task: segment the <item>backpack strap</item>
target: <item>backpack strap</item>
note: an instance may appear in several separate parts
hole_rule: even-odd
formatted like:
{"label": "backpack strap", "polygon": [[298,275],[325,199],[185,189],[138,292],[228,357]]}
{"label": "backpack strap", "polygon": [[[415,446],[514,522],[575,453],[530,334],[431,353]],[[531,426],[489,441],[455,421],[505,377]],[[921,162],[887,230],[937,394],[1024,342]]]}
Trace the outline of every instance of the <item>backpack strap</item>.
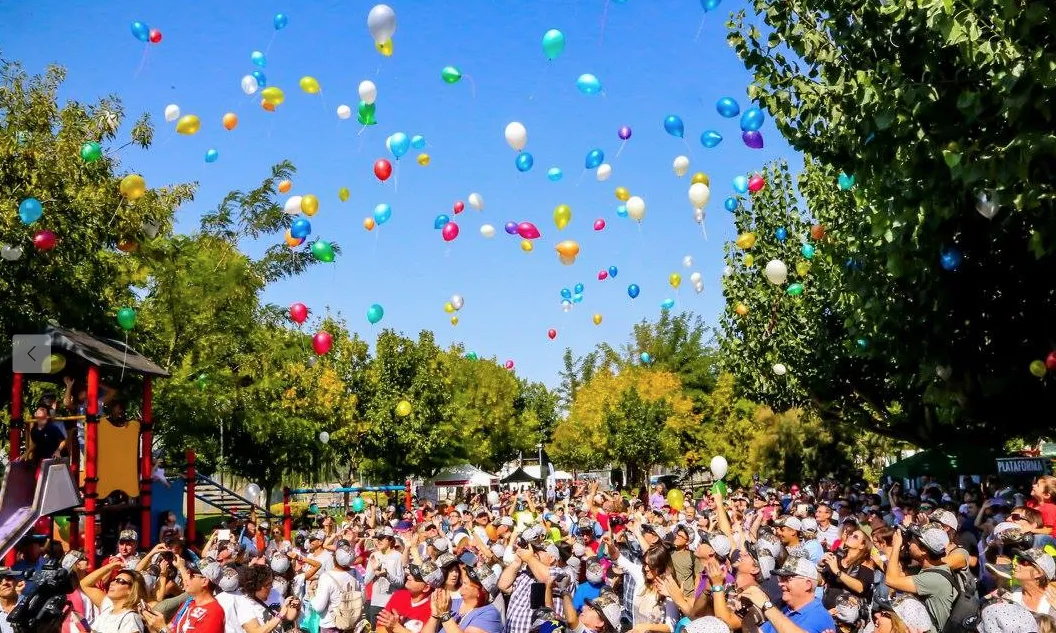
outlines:
{"label": "backpack strap", "polygon": [[[955,603],[960,595],[960,591],[953,579],[952,574],[942,569],[935,567],[931,567],[921,570],[918,575],[930,572],[939,575],[948,581],[953,592],[953,599],[950,604]],[[930,609],[926,609],[930,619],[935,629],[936,633],[942,633],[944,627],[940,627],[934,615]]]}

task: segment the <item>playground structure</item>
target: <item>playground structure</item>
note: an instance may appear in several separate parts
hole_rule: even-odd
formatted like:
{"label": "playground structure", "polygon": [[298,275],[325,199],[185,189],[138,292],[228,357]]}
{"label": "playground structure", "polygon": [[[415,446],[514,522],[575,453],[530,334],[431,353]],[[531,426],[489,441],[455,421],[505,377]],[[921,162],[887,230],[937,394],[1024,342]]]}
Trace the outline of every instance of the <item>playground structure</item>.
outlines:
{"label": "playground structure", "polygon": [[327,489],[321,488],[305,488],[291,489],[287,487],[283,489],[283,524],[284,538],[290,540],[292,531],[292,518],[291,507],[292,497],[296,495],[343,494],[359,494],[361,498],[365,492],[373,492],[376,506],[378,504],[380,492],[404,492],[404,506],[407,511],[412,510],[412,486],[409,479],[404,485],[391,485],[356,487],[340,487]]}

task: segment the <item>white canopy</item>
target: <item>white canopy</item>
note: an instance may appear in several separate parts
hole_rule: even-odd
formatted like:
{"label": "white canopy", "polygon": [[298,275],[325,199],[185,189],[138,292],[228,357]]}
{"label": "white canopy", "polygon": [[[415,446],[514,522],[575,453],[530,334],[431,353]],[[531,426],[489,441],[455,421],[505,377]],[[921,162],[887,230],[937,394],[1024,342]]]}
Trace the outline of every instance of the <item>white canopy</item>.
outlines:
{"label": "white canopy", "polygon": [[464,465],[445,468],[432,478],[425,484],[439,487],[446,486],[489,486],[498,482],[498,478],[474,466],[468,464]]}

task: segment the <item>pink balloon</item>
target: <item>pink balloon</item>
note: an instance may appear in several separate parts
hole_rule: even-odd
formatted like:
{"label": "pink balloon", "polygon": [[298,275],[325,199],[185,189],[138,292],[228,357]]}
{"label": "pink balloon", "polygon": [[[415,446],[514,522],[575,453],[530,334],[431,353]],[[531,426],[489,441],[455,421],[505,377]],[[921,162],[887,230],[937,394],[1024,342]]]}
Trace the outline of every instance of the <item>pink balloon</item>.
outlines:
{"label": "pink balloon", "polygon": [[445,242],[449,242],[457,238],[459,232],[459,228],[457,224],[453,222],[447,222],[442,229],[442,236]]}
{"label": "pink balloon", "polygon": [[512,370],[514,367],[514,361],[512,360],[507,360],[505,363],[504,367],[508,370]]}
{"label": "pink balloon", "polygon": [[604,280],[608,278],[608,274],[606,270],[600,270],[597,276],[598,280]]}
{"label": "pink balloon", "polygon": [[765,181],[761,175],[756,174],[749,178],[748,185],[748,189],[750,193],[755,193],[763,189],[765,185]]}
{"label": "pink balloon", "polygon": [[540,232],[534,224],[530,222],[523,222],[517,225],[517,234],[524,239],[532,240],[540,237]]}
{"label": "pink balloon", "polygon": [[308,309],[306,305],[300,302],[292,303],[289,309],[289,312],[291,320],[298,324],[303,324],[308,316]]}
{"label": "pink balloon", "polygon": [[312,339],[313,348],[316,354],[323,355],[327,353],[331,348],[333,343],[331,334],[325,331],[320,331],[315,334]]}
{"label": "pink balloon", "polygon": [[622,140],[626,141],[630,138],[632,134],[632,129],[628,126],[621,126],[618,131],[618,137]]}
{"label": "pink balloon", "polygon": [[605,220],[600,218],[594,221],[593,227],[595,231],[599,231],[603,230],[606,226]]}

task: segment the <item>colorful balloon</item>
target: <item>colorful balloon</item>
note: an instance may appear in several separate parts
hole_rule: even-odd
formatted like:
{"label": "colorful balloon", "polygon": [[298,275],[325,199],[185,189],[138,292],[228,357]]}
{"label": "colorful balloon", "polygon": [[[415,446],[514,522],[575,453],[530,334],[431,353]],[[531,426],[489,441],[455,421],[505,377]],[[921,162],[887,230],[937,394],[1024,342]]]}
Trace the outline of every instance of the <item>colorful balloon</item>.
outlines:
{"label": "colorful balloon", "polygon": [[531,154],[527,152],[521,152],[517,157],[515,161],[516,168],[523,173],[529,171],[534,164],[534,160]]}
{"label": "colorful balloon", "polygon": [[377,125],[376,112],[376,106],[372,103],[367,103],[363,101],[360,101],[357,107],[357,120],[361,125],[368,126]]}
{"label": "colorful balloon", "polygon": [[673,163],[673,169],[677,177],[682,177],[687,173],[690,166],[689,158],[685,156],[677,156]]}
{"label": "colorful balloon", "polygon": [[174,104],[170,104],[165,108],[164,113],[164,117],[166,122],[172,122],[177,120],[180,116],[180,109],[178,105]]}
{"label": "colorful balloon", "polygon": [[388,148],[395,158],[398,160],[410,150],[410,139],[404,132],[396,132],[387,139],[387,144]]}
{"label": "colorful balloon", "polygon": [[564,34],[559,29],[550,29],[543,35],[542,42],[542,48],[548,60],[552,61],[562,54],[565,48],[566,42]]}
{"label": "colorful balloon", "polygon": [[374,220],[371,216],[363,219],[363,226],[365,230],[370,231],[374,229],[376,225]]}
{"label": "colorful balloon", "polygon": [[489,224],[485,224],[480,227],[480,232],[483,237],[490,239],[494,237],[495,233],[495,228]]}
{"label": "colorful balloon", "polygon": [[116,319],[120,327],[127,332],[133,330],[136,324],[137,318],[136,310],[130,307],[123,307],[117,312]]}
{"label": "colorful balloon", "polygon": [[131,32],[136,39],[147,44],[149,41],[149,28],[145,23],[138,21],[133,21],[130,26]]}
{"label": "colorful balloon", "polygon": [[632,135],[632,129],[628,126],[621,126],[618,130],[618,138],[625,141],[629,139]]}
{"label": "colorful balloon", "polygon": [[597,277],[599,281],[602,281],[608,278],[608,274],[606,270],[602,270],[598,272]]}
{"label": "colorful balloon", "polygon": [[397,26],[395,12],[390,6],[383,4],[378,4],[371,9],[367,17],[367,21],[368,31],[376,44],[383,43],[390,40],[396,31]]}
{"label": "colorful balloon", "polygon": [[407,417],[412,412],[412,408],[410,403],[406,400],[402,400],[397,404],[396,411],[397,415],[401,417]]}
{"label": "colorful balloon", "polygon": [[810,260],[814,257],[816,252],[814,246],[808,243],[806,243],[801,246],[801,254],[805,259]]}
{"label": "colorful balloon", "polygon": [[603,316],[599,313],[595,313],[592,317],[592,321],[596,326],[601,324],[603,319]]}
{"label": "colorful balloon", "polygon": [[730,97],[723,97],[718,100],[716,104],[716,110],[723,118],[732,118],[740,114],[740,107],[736,100]]}
{"label": "colorful balloon", "polygon": [[258,86],[262,88],[267,86],[267,80],[265,74],[260,70],[253,70],[250,74],[256,81]]}
{"label": "colorful balloon", "polygon": [[765,116],[760,108],[753,106],[742,113],[740,121],[740,127],[743,132],[754,131],[758,131],[762,126],[765,120]]}
{"label": "colorful balloon", "polygon": [[194,135],[201,129],[201,123],[199,117],[192,114],[181,116],[176,125],[177,133],[185,135]]}
{"label": "colorful balloon", "polygon": [[434,220],[434,230],[440,230],[444,228],[444,227],[450,220],[449,215],[441,214],[436,216]]}
{"label": "colorful balloon", "polygon": [[943,269],[950,272],[956,271],[961,265],[963,261],[963,255],[961,251],[954,247],[947,247],[940,253],[940,264]]}
{"label": "colorful balloon", "polygon": [[274,86],[270,86],[261,90],[261,95],[265,102],[275,106],[281,105],[284,102],[285,98],[284,92],[279,88]]}
{"label": "colorful balloon", "polygon": [[[844,191],[849,190],[855,185],[855,177],[842,171],[838,178],[838,185],[839,189]],[[985,218],[987,214],[983,214]]]}
{"label": "colorful balloon", "polygon": [[377,90],[376,86],[372,81],[364,80],[358,85],[358,94],[362,102],[369,105],[373,105],[377,96]]}
{"label": "colorful balloon", "polygon": [[304,76],[299,81],[299,85],[303,92],[310,94],[318,94],[321,90],[321,86],[316,78],[309,76]]}
{"label": "colorful balloon", "polygon": [[374,173],[378,180],[383,182],[389,179],[392,174],[392,166],[390,162],[385,159],[379,159],[374,164],[373,169]]}
{"label": "colorful balloon", "polygon": [[743,194],[748,193],[748,178],[743,175],[738,175],[733,179],[732,184],[733,189],[738,193]]}
{"label": "colorful balloon", "polygon": [[722,0],[701,0],[701,5],[705,12],[709,12],[714,10],[718,7]]}
{"label": "colorful balloon", "polygon": [[310,217],[315,215],[318,211],[319,203],[317,196],[310,194],[306,194],[301,198],[300,207],[301,210],[305,215]]}
{"label": "colorful balloon", "polygon": [[259,68],[265,68],[267,63],[266,57],[264,53],[260,51],[252,51],[250,58],[251,63]]}
{"label": "colorful balloon", "polygon": [[593,227],[595,231],[601,231],[605,229],[606,225],[605,220],[600,218],[595,220]]}
{"label": "colorful balloon", "polygon": [[555,225],[559,230],[563,230],[567,226],[571,219],[572,215],[571,209],[568,205],[562,204],[556,207],[553,213],[553,218]]}
{"label": "colorful balloon", "polygon": [[374,303],[368,308],[367,315],[367,319],[372,325],[376,324],[382,320],[384,316],[384,308],[379,304]]}
{"label": "colorful balloon", "polygon": [[445,66],[441,71],[441,77],[444,82],[448,84],[454,84],[461,80],[462,74],[460,70],[452,66]]}
{"label": "colorful balloon", "polygon": [[547,335],[550,340],[554,340],[555,339],[557,335],[557,331],[556,330],[552,328],[548,330]]}
{"label": "colorful balloon", "polygon": [[594,169],[600,166],[604,161],[604,152],[600,149],[593,149],[588,152],[585,159],[585,169]]}
{"label": "colorful balloon", "polygon": [[36,232],[31,240],[35,248],[44,252],[52,250],[57,244],[57,237],[55,233],[47,229]]}
{"label": "colorful balloon", "polygon": [[701,134],[700,140],[702,145],[706,148],[713,148],[719,145],[723,139],[722,135],[716,131],[712,130],[707,130]]}
{"label": "colorful balloon", "polygon": [[671,135],[681,138],[684,138],[685,130],[684,124],[681,118],[676,115],[669,115],[664,119],[663,126],[666,132]]}
{"label": "colorful balloon", "polygon": [[[555,250],[562,256],[568,258],[575,258],[580,253],[580,247],[578,243],[572,240],[566,240],[559,243],[555,246]],[[582,291],[581,285],[577,285],[576,293],[581,293]]]}
{"label": "colorful balloon", "polygon": [[218,150],[214,149],[209,149],[205,154],[204,159],[206,163],[213,163],[217,161],[219,156]]}
{"label": "colorful balloon", "polygon": [[514,121],[508,124],[504,131],[505,138],[509,146],[514,150],[519,152],[523,150],[527,143],[527,131],[525,127],[522,123]]}
{"label": "colorful balloon", "polygon": [[237,115],[231,112],[223,114],[222,120],[222,124],[225,129],[229,131],[234,130],[238,123],[238,119]]}
{"label": "colorful balloon", "polygon": [[667,298],[661,302],[660,306],[662,310],[668,310],[672,309],[675,305],[675,300],[671,298]]}
{"label": "colorful balloon", "polygon": [[420,150],[425,148],[427,143],[425,137],[419,134],[411,137],[411,144],[412,148]]}
{"label": "colorful balloon", "polygon": [[669,284],[672,288],[677,290],[680,287],[682,279],[681,275],[678,273],[671,273],[669,276]]}
{"label": "colorful balloon", "polygon": [[456,215],[461,213],[464,211],[465,205],[462,201],[456,201],[453,205],[453,210]]}
{"label": "colorful balloon", "polygon": [[33,197],[23,199],[19,205],[18,210],[19,218],[24,225],[31,225],[40,219],[43,214],[43,207],[39,200]]}
{"label": "colorful balloon", "polygon": [[478,193],[473,192],[468,197],[468,201],[470,206],[479,211],[484,211],[484,201],[482,196]]}
{"label": "colorful balloon", "polygon": [[293,221],[289,230],[292,237],[299,239],[305,239],[311,232],[311,223],[305,218],[295,218]]}
{"label": "colorful balloon", "polygon": [[442,236],[445,242],[453,241],[459,235],[459,228],[457,224],[453,222],[448,222],[442,229]]}
{"label": "colorful balloon", "polygon": [[633,196],[627,201],[626,206],[628,215],[633,219],[640,222],[644,217],[646,209],[645,201],[640,196]]}
{"label": "colorful balloon", "polygon": [[753,130],[751,131],[746,131],[742,132],[742,141],[744,145],[752,149],[762,149],[764,146],[764,140],[761,132]]}
{"label": "colorful balloon", "polygon": [[313,335],[312,340],[313,349],[317,355],[324,355],[330,351],[333,342],[331,333],[324,331],[320,331]]}
{"label": "colorful balloon", "polygon": [[516,225],[516,231],[519,236],[526,240],[538,239],[540,236],[540,232],[534,224],[530,222],[522,222]]}
{"label": "colorful balloon", "polygon": [[375,208],[373,212],[373,217],[377,225],[383,225],[391,219],[392,211],[391,206],[385,203],[380,203]]}
{"label": "colorful balloon", "polygon": [[335,254],[331,243],[323,240],[318,240],[313,243],[311,248],[313,256],[319,261],[326,263],[334,262]]}
{"label": "colorful balloon", "polygon": [[752,193],[756,193],[761,190],[765,187],[765,181],[763,177],[759,174],[755,174],[748,179],[748,191]]}
{"label": "colorful balloon", "polygon": [[547,172],[547,178],[552,182],[556,182],[562,179],[563,175],[563,171],[557,167],[551,167]]}
{"label": "colorful balloon", "polygon": [[93,141],[83,143],[80,149],[80,158],[86,163],[90,163],[95,161],[102,157],[102,151],[100,143]]}
{"label": "colorful balloon", "polygon": [[610,266],[609,266],[607,270],[608,274],[611,278],[616,278],[618,273],[618,268],[614,265]]}
{"label": "colorful balloon", "polygon": [[151,28],[148,33],[148,41],[153,44],[157,44],[161,42],[163,38],[163,35],[160,29],[155,28]]}
{"label": "colorful balloon", "polygon": [[783,242],[787,240],[788,235],[786,227],[778,227],[775,231],[775,237],[779,242]]}
{"label": "colorful balloon", "polygon": [[724,208],[729,212],[735,212],[739,205],[739,201],[734,197],[730,196],[725,199],[724,204]]}
{"label": "colorful balloon", "polygon": [[273,18],[273,26],[275,30],[280,30],[284,28],[288,25],[289,20],[287,15],[283,13],[277,13]]}
{"label": "colorful balloon", "polygon": [[507,222],[504,226],[505,232],[510,235],[518,235],[518,224],[514,222]]}
{"label": "colorful balloon", "polygon": [[634,299],[638,297],[640,293],[640,287],[636,284],[630,284],[627,289],[627,293],[630,298]]}
{"label": "colorful balloon", "polygon": [[622,205],[617,205],[616,212],[617,216],[623,218],[628,217],[628,213],[627,208],[625,204],[620,204]]}
{"label": "colorful balloon", "polygon": [[290,319],[299,325],[304,323],[308,317],[309,312],[307,306],[301,302],[292,303],[289,309]]}
{"label": "colorful balloon", "polygon": [[119,189],[122,196],[129,200],[136,200],[143,196],[146,192],[146,183],[142,176],[135,174],[130,174],[122,179],[119,186]]}
{"label": "colorful balloon", "polygon": [[348,200],[350,196],[350,190],[346,187],[341,187],[338,192],[339,201],[344,202]]}
{"label": "colorful balloon", "polygon": [[588,73],[583,73],[577,79],[576,84],[579,91],[586,95],[594,95],[602,93],[602,86],[599,79],[595,75]]}
{"label": "colorful balloon", "polygon": [[606,181],[611,177],[612,171],[612,166],[607,163],[602,163],[604,164],[599,165],[596,171],[596,179],[600,182]]}
{"label": "colorful balloon", "polygon": [[527,239],[522,239],[520,244],[522,251],[527,252],[531,252],[534,248],[534,247],[531,241]]}

